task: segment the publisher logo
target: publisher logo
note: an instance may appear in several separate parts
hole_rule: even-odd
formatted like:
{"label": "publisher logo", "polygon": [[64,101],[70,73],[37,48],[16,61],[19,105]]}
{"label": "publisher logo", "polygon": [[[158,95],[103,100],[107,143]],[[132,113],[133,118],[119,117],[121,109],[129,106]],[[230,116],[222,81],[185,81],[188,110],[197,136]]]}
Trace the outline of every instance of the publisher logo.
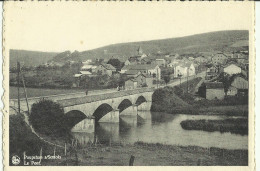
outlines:
{"label": "publisher logo", "polygon": [[17,165],[20,163],[20,158],[16,155],[15,154],[12,158],[12,164]]}

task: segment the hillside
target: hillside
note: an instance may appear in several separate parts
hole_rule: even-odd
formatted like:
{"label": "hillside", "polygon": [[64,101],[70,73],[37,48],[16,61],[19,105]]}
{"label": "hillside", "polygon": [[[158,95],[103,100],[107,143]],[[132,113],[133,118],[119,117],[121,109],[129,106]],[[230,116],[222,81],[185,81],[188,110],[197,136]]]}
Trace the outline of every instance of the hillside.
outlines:
{"label": "hillside", "polygon": [[22,65],[29,66],[37,66],[41,64],[43,64],[52,59],[58,53],[46,52],[33,51],[21,50],[17,50],[11,49],[9,53],[10,59],[10,67],[12,67],[16,66],[17,61],[21,62]]}
{"label": "hillside", "polygon": [[137,42],[123,43],[110,45],[95,49],[81,52],[76,51],[72,53],[70,51],[66,51],[59,54],[55,53],[39,52],[12,50],[10,52],[10,64],[15,66],[16,57],[27,65],[38,65],[42,63],[49,61],[63,62],[68,60],[79,61],[84,61],[88,59],[93,59],[100,58],[107,59],[112,57],[116,57],[125,60],[129,57],[133,55],[137,54],[137,50],[140,45],[144,53],[153,55],[160,51],[165,54],[170,53],[177,53],[181,54],[188,53],[204,52],[227,51],[231,51],[240,50],[245,48],[247,43],[248,46],[249,32],[245,30],[235,30],[231,31],[222,31],[206,33],[183,37],[166,39],[156,40]]}
{"label": "hillside", "polygon": [[[207,52],[222,51],[229,51],[238,50],[244,47],[239,46],[231,46],[238,42],[248,42],[249,36],[249,32],[245,30],[237,30],[233,31],[223,31],[206,33],[189,36],[177,38],[164,39],[160,40],[155,40],[139,42],[135,42],[116,44],[111,45],[91,50],[80,52],[78,56],[74,55],[66,59],[77,60],[81,60],[101,58],[107,59],[112,57],[112,56],[120,58],[126,59],[130,56],[135,55],[139,46],[141,46],[144,53],[149,54],[155,54],[159,51],[166,53],[177,53],[181,54],[186,53]],[[59,59],[64,60],[64,58],[58,57],[54,60],[59,61]]]}

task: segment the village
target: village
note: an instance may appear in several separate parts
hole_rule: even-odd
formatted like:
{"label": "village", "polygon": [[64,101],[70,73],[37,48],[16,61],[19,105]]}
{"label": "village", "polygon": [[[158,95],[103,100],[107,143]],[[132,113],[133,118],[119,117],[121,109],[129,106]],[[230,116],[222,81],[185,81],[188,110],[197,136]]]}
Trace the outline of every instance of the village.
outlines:
{"label": "village", "polygon": [[[204,52],[191,54],[165,53],[159,51],[155,55],[147,54],[143,51],[141,45],[136,50],[136,55],[128,57],[125,61],[120,58],[112,57],[108,59],[97,59],[93,60],[89,59],[85,61],[72,61],[71,59],[60,62],[51,61],[37,67],[22,67],[26,84],[29,87],[56,88],[87,89],[105,89],[117,88],[118,91],[123,90],[136,89],[144,87],[152,87],[157,88],[161,85],[166,85],[175,81],[180,81],[185,78],[195,76],[199,73],[205,73],[205,77],[200,81],[200,85],[197,91],[199,96],[208,100],[217,99],[223,100],[225,96],[234,96],[238,95],[247,96],[248,92],[248,67],[249,63],[247,50],[234,51],[229,53],[218,52],[214,53]],[[10,86],[16,86],[16,69],[10,68]]]}

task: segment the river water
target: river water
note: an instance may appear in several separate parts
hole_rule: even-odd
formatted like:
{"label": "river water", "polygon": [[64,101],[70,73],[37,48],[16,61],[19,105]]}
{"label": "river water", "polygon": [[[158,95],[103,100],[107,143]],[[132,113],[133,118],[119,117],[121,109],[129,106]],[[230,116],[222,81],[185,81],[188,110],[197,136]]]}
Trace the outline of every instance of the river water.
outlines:
{"label": "river water", "polygon": [[87,145],[88,142],[94,142],[94,139],[96,139],[101,143],[105,144],[109,144],[109,142],[116,142],[133,143],[137,141],[141,141],[151,143],[159,143],[172,145],[191,146],[211,147],[215,147],[229,149],[248,149],[248,136],[228,133],[212,132],[201,131],[195,130],[185,130],[181,127],[180,123],[185,120],[190,119],[196,120],[197,119],[223,119],[228,118],[227,116],[201,115],[190,115],[180,114],[174,115],[163,113],[156,113],[148,111],[144,111],[142,112],[138,112],[138,116],[120,116],[120,123],[98,123],[95,127],[95,133],[72,133],[73,136],[82,146]]}

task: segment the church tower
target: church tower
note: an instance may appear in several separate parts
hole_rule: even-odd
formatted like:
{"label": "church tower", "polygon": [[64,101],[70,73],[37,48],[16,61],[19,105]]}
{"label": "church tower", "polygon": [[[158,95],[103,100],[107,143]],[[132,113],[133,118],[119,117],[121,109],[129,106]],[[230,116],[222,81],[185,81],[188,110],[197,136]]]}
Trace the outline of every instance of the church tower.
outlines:
{"label": "church tower", "polygon": [[142,55],[143,53],[143,51],[140,45],[137,51],[138,53],[138,55]]}

